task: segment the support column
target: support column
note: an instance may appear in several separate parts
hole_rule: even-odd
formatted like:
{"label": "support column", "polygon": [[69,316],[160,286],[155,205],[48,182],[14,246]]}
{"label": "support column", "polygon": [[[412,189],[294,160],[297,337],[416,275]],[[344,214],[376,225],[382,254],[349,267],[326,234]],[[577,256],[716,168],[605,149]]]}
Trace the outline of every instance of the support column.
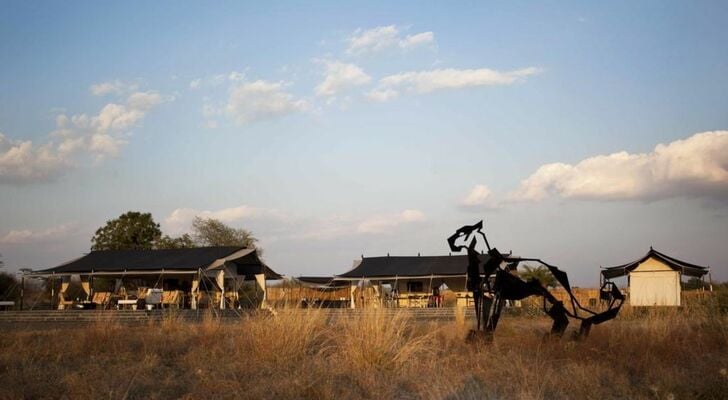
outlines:
{"label": "support column", "polygon": [[356,288],[356,286],[353,282],[355,281],[351,281],[350,292],[350,307],[351,309],[355,309],[356,308],[355,301],[355,296],[354,296]]}
{"label": "support column", "polygon": [[[376,306],[379,304],[381,304],[381,296],[380,285],[378,282],[377,284],[373,284],[372,287],[375,293],[375,296],[378,301],[373,304]],[[374,308],[379,308],[377,307],[376,307]]]}
{"label": "support column", "polygon": [[255,274],[255,280],[258,287],[260,287],[263,293],[262,302],[261,300],[260,308],[267,308],[267,291],[265,275],[263,274]]}
{"label": "support column", "polygon": [[61,281],[61,285],[59,293],[59,302],[57,307],[60,311],[61,310],[65,309],[65,304],[62,303],[66,300],[66,293],[68,289],[70,282],[70,276],[63,276]]}
{"label": "support column", "polygon": [[225,296],[225,287],[224,282],[225,274],[224,269],[221,269],[218,273],[216,277],[216,282],[221,289],[221,297],[219,307],[220,305],[220,309],[225,309],[225,305],[226,301]]}
{"label": "support column", "polygon": [[51,289],[50,304],[50,308],[51,310],[54,309],[55,289],[55,278],[53,277],[51,277],[50,282]]}
{"label": "support column", "polygon": [[24,299],[25,279],[25,275],[24,273],[21,277],[21,283],[20,302],[20,308],[21,312],[23,309],[24,303]]}
{"label": "support column", "polygon": [[191,309],[197,310],[197,298],[199,290],[199,285],[200,281],[199,272],[198,275],[195,275],[192,280],[191,289],[191,298],[190,303]]}

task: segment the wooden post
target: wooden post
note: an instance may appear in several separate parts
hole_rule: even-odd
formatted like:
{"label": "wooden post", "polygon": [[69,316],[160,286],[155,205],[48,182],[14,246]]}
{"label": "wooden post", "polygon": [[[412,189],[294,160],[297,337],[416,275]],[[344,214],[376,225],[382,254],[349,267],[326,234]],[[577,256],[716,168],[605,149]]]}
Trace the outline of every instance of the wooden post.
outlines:
{"label": "wooden post", "polygon": [[356,286],[352,283],[355,281],[350,281],[350,307],[351,309],[355,309],[356,307],[355,302],[355,298],[354,294],[356,289]]}
{"label": "wooden post", "polygon": [[50,305],[50,309],[53,310],[54,308],[55,288],[55,281],[54,277],[51,277],[50,282],[51,288]]}
{"label": "wooden post", "polygon": [[24,289],[25,275],[24,273],[21,277],[21,282],[20,301],[20,308],[21,312],[23,310],[24,302]]}

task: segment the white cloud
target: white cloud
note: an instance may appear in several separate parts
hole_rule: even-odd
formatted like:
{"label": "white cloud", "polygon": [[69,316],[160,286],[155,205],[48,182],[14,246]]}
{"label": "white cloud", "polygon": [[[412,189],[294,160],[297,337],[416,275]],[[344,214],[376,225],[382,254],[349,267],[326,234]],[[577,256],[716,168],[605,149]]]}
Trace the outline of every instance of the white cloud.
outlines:
{"label": "white cloud", "polygon": [[41,242],[45,242],[60,239],[65,237],[77,227],[77,224],[70,223],[72,224],[65,224],[41,230],[34,231],[26,229],[20,230],[12,230],[0,237],[0,244],[21,244]]}
{"label": "white cloud", "polygon": [[165,226],[165,231],[175,234],[177,234],[189,231],[193,220],[196,217],[217,219],[225,223],[232,223],[244,220],[263,218],[274,220],[283,221],[288,218],[285,214],[275,209],[259,208],[246,205],[239,206],[212,211],[210,210],[200,210],[189,208],[178,208],[172,211],[164,220]]}
{"label": "white cloud", "polygon": [[517,70],[503,72],[485,68],[475,69],[438,69],[423,71],[412,71],[386,76],[380,80],[377,88],[369,93],[388,93],[388,96],[379,96],[385,100],[395,96],[401,91],[411,92],[419,94],[445,89],[455,89],[474,86],[510,85],[540,72],[540,68],[530,67]]}
{"label": "white cloud", "polygon": [[56,116],[56,130],[49,134],[46,143],[36,144],[31,141],[10,140],[0,133],[0,183],[31,183],[51,180],[76,164],[85,155],[92,155],[97,160],[110,156],[117,156],[123,146],[128,143],[129,130],[138,125],[150,110],[167,100],[155,91],[130,93],[122,103],[109,103],[102,107],[97,115],[77,114],[69,117],[64,114]]}
{"label": "white cloud", "polygon": [[326,68],[324,80],[315,88],[316,94],[320,96],[334,96],[343,90],[358,86],[367,84],[371,81],[371,77],[355,64],[345,63],[338,61],[322,61]]}
{"label": "white cloud", "polygon": [[40,146],[34,145],[32,141],[18,141],[10,140],[0,133],[0,183],[13,183],[18,184],[47,181],[53,178],[64,168],[71,164],[70,160],[62,154],[51,143]]}
{"label": "white cloud", "polygon": [[366,98],[372,101],[383,102],[391,100],[399,96],[398,92],[392,89],[372,89],[365,94]]}
{"label": "white cloud", "polygon": [[714,131],[695,134],[688,138],[674,141],[668,144],[658,144],[652,152],[631,154],[624,151],[606,155],[598,155],[583,160],[575,164],[553,163],[544,165],[522,182],[517,190],[510,194],[511,200],[524,201],[539,201],[553,194],[565,198],[605,200],[653,200],[680,196],[695,197],[716,197],[728,199],[728,131]]}
{"label": "white cloud", "polygon": [[245,71],[232,71],[227,73],[212,75],[198,78],[194,79],[189,82],[189,88],[195,90],[193,89],[198,89],[204,86],[211,87],[215,87],[223,84],[227,82],[241,82],[245,80]]}
{"label": "white cloud", "polygon": [[434,42],[434,34],[431,32],[424,32],[404,37],[401,37],[399,28],[393,24],[388,26],[381,26],[366,30],[359,29],[352,34],[347,40],[349,44],[346,52],[350,54],[361,54],[374,52],[390,48],[396,48],[407,49]]}
{"label": "white cloud", "polygon": [[421,211],[407,209],[398,214],[392,215],[372,216],[358,223],[356,230],[359,233],[385,233],[402,225],[422,221],[426,218]]}
{"label": "white cloud", "polygon": [[261,121],[280,118],[307,109],[307,103],[303,100],[296,100],[293,95],[285,91],[285,85],[281,82],[270,82],[262,80],[251,82],[245,82],[232,88],[229,97],[225,110],[226,114],[239,125],[244,125]]}
{"label": "white cloud", "polygon": [[465,208],[476,209],[488,209],[497,207],[497,202],[493,199],[493,194],[487,186],[482,184],[476,184],[471,190],[466,197],[461,200],[460,205]]}
{"label": "white cloud", "polygon": [[296,231],[285,237],[295,240],[312,240],[327,241],[357,235],[393,233],[402,228],[425,220],[425,214],[418,210],[408,209],[399,213],[371,215],[366,217],[356,217],[341,215],[335,215],[330,217],[305,220],[297,219],[294,224]]}
{"label": "white cloud", "polygon": [[404,39],[399,42],[400,47],[404,48],[408,48],[415,47],[434,42],[434,36],[433,32],[424,32],[417,34],[413,35],[409,35]]}
{"label": "white cloud", "polygon": [[118,80],[104,82],[93,84],[90,88],[90,92],[94,95],[99,96],[109,94],[121,95],[127,93],[129,93],[138,90],[138,84],[125,82]]}

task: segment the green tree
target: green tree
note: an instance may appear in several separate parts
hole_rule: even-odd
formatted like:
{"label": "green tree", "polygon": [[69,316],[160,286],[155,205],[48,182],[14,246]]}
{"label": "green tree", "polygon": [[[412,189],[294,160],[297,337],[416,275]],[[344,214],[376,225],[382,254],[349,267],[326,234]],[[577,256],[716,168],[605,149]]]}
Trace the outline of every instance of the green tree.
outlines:
{"label": "green tree", "polygon": [[256,244],[258,241],[249,230],[230,227],[218,220],[210,218],[195,217],[192,224],[193,236],[197,245],[202,246],[239,246],[249,248],[256,248],[260,251]]}
{"label": "green tree", "polygon": [[[19,297],[19,283],[18,279],[15,275],[5,271],[0,271],[0,300],[17,300]],[[1,258],[2,256],[0,253],[0,268],[4,267],[4,263]]]}
{"label": "green tree", "polygon": [[539,280],[543,286],[552,288],[556,287],[558,283],[547,267],[542,265],[535,267],[527,265],[523,265],[523,270],[518,273],[520,277],[525,280],[529,280],[534,278]]}
{"label": "green tree", "polygon": [[682,289],[686,290],[690,290],[703,289],[707,288],[709,285],[701,279],[696,277],[692,277],[687,280],[687,282],[682,282]]}
{"label": "green tree", "polygon": [[193,239],[189,234],[186,233],[178,237],[170,237],[169,235],[165,235],[155,242],[154,248],[158,249],[168,249],[191,248],[198,247]]}
{"label": "green tree", "polygon": [[149,249],[153,248],[155,242],[161,238],[161,231],[158,224],[154,221],[150,213],[144,213],[129,211],[116,219],[110,220],[104,226],[99,228],[91,239],[92,245],[91,250],[110,250],[133,249]]}

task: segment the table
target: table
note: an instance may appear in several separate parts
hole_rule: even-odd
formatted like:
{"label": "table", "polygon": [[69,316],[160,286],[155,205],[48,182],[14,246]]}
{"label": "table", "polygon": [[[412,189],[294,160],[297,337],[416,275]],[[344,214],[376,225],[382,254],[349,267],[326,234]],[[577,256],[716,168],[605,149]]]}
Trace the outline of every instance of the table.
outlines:
{"label": "table", "polygon": [[132,311],[137,309],[137,300],[121,300],[121,299],[117,301],[117,308],[119,309],[126,308],[126,306],[131,306]]}

